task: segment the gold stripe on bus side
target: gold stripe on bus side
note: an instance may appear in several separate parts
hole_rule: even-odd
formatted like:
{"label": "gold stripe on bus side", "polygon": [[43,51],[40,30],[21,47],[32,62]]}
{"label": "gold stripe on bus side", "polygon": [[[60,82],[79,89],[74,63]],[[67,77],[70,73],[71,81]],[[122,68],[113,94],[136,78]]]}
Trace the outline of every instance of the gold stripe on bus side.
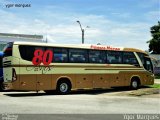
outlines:
{"label": "gold stripe on bus side", "polygon": [[107,68],[105,69],[101,68],[103,69],[99,69],[95,68],[97,69],[94,68],[92,69],[84,69],[87,70],[145,70],[142,68],[130,68],[132,69],[126,68]]}
{"label": "gold stripe on bus side", "polygon": [[16,73],[19,74],[110,74],[108,73],[116,74],[122,72],[144,72],[145,70],[141,68],[137,69],[130,68],[132,69],[126,68],[122,68],[120,69],[121,68],[114,69],[116,68],[112,69],[114,68],[110,69],[112,68],[105,69],[91,68],[93,69],[89,68],[70,68],[66,67],[62,68],[54,67],[46,68],[48,67],[44,68],[46,67],[42,68],[44,67],[27,67],[29,68],[23,67],[15,67]]}

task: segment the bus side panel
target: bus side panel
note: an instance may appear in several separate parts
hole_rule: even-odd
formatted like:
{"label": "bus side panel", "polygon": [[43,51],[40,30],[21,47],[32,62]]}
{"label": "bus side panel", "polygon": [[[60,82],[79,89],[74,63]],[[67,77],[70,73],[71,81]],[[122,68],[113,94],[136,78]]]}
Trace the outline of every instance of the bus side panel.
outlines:
{"label": "bus side panel", "polygon": [[96,75],[97,74],[93,75],[93,88],[109,88],[109,77],[105,74],[98,74]]}
{"label": "bus side panel", "polygon": [[[14,67],[12,69],[14,70],[15,74],[17,79],[16,80],[12,82],[12,87],[13,85],[14,90],[19,90],[20,86],[20,69],[19,65],[20,63],[20,59],[18,57],[14,57],[16,56],[14,53],[15,56],[13,56],[12,63]],[[13,75],[13,70],[12,73]],[[16,66],[14,66],[14,65],[15,65]]]}
{"label": "bus side panel", "polygon": [[26,74],[22,75],[21,73],[20,78],[20,90],[36,90],[36,75],[32,74],[34,75],[29,74]]}
{"label": "bus side panel", "polygon": [[51,90],[52,88],[52,84],[51,83],[52,79],[52,75],[50,74],[37,74],[37,81],[36,82],[37,86],[37,90]]}
{"label": "bus side panel", "polygon": [[88,89],[93,88],[93,75],[87,74],[77,74],[76,77],[76,88],[79,89],[87,89],[90,88]]}
{"label": "bus side panel", "polygon": [[115,87],[124,86],[124,74],[116,73],[118,74],[108,74],[109,78],[109,81],[110,87]]}
{"label": "bus side panel", "polygon": [[[17,45],[13,45],[12,52],[13,56],[12,54],[12,62],[13,68],[11,69],[14,70],[15,74],[17,79],[14,81],[12,81],[12,85],[14,90],[19,90],[20,88],[20,69],[19,64],[20,66],[20,60],[18,52],[19,54],[19,50],[17,48],[18,46]],[[13,75],[13,71],[12,72]]]}
{"label": "bus side panel", "polygon": [[153,85],[154,83],[154,76],[150,73],[146,71],[143,73],[143,79],[141,83],[141,85]]}
{"label": "bus side panel", "polygon": [[123,85],[128,86],[130,86],[132,77],[138,77],[140,79],[140,83],[141,85],[145,85],[152,84],[154,80],[152,79],[154,78],[150,77],[152,76],[146,73],[148,71],[129,71],[131,72],[126,72],[125,75],[125,84]]}
{"label": "bus side panel", "polygon": [[153,74],[149,73],[148,77],[147,75],[148,80],[147,84],[148,82],[148,85],[153,85],[154,83],[154,79],[155,79]]}
{"label": "bus side panel", "polygon": [[70,81],[72,85],[72,89],[75,89],[76,87],[75,82],[76,84],[75,80],[76,82],[75,75],[71,74],[52,74],[51,88],[51,90],[55,90],[57,85],[58,80],[62,79],[66,79],[70,80]]}
{"label": "bus side panel", "polygon": [[51,87],[54,91],[56,88],[57,81],[56,83],[56,81],[59,77],[59,75],[56,75],[52,74]]}
{"label": "bus side panel", "polygon": [[19,85],[19,76],[17,76],[17,80],[12,82],[12,87],[13,85],[14,90],[19,90],[20,86]]}
{"label": "bus side panel", "polygon": [[130,86],[131,82],[131,78],[133,75],[133,74],[130,70],[129,72],[125,72],[124,74],[125,78],[123,79],[125,79],[124,86]]}
{"label": "bus side panel", "polygon": [[16,73],[16,77],[17,79],[16,80],[12,82],[12,87],[13,85],[14,90],[19,90],[20,86],[20,78],[19,71],[19,67],[15,67],[12,69],[14,69]]}

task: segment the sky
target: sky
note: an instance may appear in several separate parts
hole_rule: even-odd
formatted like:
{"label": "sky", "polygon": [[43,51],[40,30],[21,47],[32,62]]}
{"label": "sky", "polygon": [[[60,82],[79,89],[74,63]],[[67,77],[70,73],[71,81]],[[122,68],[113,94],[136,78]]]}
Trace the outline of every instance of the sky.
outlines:
{"label": "sky", "polygon": [[[85,29],[84,36],[85,40],[85,44],[95,44],[99,43],[103,45],[108,45],[118,47],[129,47],[136,48],[144,50],[148,50],[148,45],[146,42],[152,38],[150,32],[150,27],[157,24],[160,19],[160,0],[0,0],[0,33],[30,34],[43,35],[45,40],[47,38],[48,42],[56,43],[61,44],[82,44],[81,35],[82,33],[79,24],[75,21],[80,21],[83,29]],[[24,4],[29,6],[27,7],[15,7],[16,4]],[[9,5],[13,7],[8,8]],[[89,28],[85,27],[89,26]]]}

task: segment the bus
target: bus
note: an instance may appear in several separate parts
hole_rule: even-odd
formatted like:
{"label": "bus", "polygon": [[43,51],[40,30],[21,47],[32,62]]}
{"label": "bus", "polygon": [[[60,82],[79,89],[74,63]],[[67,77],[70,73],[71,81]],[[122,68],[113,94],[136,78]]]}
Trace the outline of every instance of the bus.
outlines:
{"label": "bus", "polygon": [[115,47],[102,45],[89,45],[85,44],[79,45],[68,45],[45,43],[15,42],[11,42],[6,45],[4,52],[5,54],[3,59],[4,75],[4,84],[6,89],[20,90],[24,90],[31,91],[29,90],[38,91],[42,90],[47,93],[51,93],[55,90],[61,94],[65,94],[73,90],[99,89],[105,89],[113,87],[129,86],[133,89],[136,89],[144,85],[150,85],[154,84],[154,80],[153,67],[151,60],[147,53],[141,50],[132,48]]}
{"label": "bus", "polygon": [[3,52],[0,52],[0,91],[3,91],[4,90],[3,81],[3,66],[2,63],[3,65],[2,59],[3,61]]}

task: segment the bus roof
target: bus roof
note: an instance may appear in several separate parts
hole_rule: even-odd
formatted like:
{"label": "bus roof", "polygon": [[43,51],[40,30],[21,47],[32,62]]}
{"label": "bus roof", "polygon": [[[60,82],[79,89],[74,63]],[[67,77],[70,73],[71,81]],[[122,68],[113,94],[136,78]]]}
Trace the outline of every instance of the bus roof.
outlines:
{"label": "bus roof", "polygon": [[143,53],[147,55],[148,55],[148,53],[142,50],[134,48],[124,48],[123,52],[124,51],[128,51],[137,52]]}
{"label": "bus roof", "polygon": [[84,44],[62,44],[46,43],[30,42],[20,42],[16,41],[15,43],[14,41],[14,44],[19,45],[29,45],[33,46],[32,45],[36,46],[40,46],[55,47],[59,47],[74,48],[88,49],[103,50],[108,50],[121,51],[125,51],[138,52],[142,53],[147,54],[146,52],[139,49],[133,48],[116,47],[105,45],[100,45]]}

